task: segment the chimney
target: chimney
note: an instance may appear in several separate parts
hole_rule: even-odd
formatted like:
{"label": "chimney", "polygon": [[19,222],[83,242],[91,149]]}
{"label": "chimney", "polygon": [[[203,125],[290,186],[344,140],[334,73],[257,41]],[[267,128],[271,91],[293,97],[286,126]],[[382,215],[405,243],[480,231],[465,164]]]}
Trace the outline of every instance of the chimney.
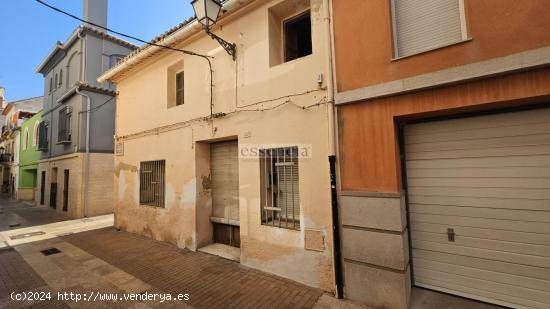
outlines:
{"label": "chimney", "polygon": [[[103,27],[107,27],[108,0],[83,0],[83,18],[84,20],[98,25]],[[85,22],[84,26],[91,27],[103,32],[106,30],[91,25],[86,23]]]}

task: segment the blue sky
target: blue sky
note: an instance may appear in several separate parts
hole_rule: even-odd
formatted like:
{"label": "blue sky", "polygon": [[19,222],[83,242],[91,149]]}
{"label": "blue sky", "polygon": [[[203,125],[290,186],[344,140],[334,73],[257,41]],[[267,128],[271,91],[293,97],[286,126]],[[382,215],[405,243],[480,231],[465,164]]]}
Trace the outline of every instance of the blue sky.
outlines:
{"label": "blue sky", "polygon": [[[65,41],[77,26],[79,22],[41,5],[33,0],[0,0],[2,3],[0,11],[0,85],[6,89],[6,99],[10,101],[43,95],[43,76],[35,73],[35,68],[54,46],[57,41]],[[190,0],[109,0],[108,28],[148,40],[165,31],[184,20],[193,15]],[[78,16],[82,16],[82,0],[44,0],[48,3]]]}

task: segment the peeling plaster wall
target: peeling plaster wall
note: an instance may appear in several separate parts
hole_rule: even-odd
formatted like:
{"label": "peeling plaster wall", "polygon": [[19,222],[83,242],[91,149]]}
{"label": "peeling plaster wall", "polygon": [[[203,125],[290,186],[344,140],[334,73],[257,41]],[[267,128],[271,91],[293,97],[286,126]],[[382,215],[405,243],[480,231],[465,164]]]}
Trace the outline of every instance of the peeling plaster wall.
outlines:
{"label": "peeling plaster wall", "polygon": [[[209,184],[210,166],[209,143],[222,140],[237,139],[240,146],[247,144],[311,145],[312,157],[299,160],[301,224],[300,231],[260,225],[260,166],[258,158],[239,158],[240,231],[241,241],[241,263],[329,291],[334,289],[333,277],[330,188],[329,179],[327,105],[322,103],[326,96],[325,84],[317,84],[316,74],[327,76],[324,29],[325,25],[321,0],[311,0],[313,55],[271,67],[269,62],[268,9],[281,1],[259,1],[251,7],[246,8],[215,32],[230,42],[237,42],[237,62],[233,61],[216,42],[202,34],[177,46],[213,56],[214,82],[214,113],[223,112],[229,115],[208,121],[192,119],[209,116],[209,73],[204,59],[169,52],[140,66],[117,80],[117,142],[123,144],[124,153],[115,157],[115,225],[123,229],[193,250],[212,242],[212,225],[210,221],[212,206]],[[166,207],[162,209],[139,205],[139,163],[147,160],[166,160]],[[170,66],[183,60],[185,70],[185,105],[170,107],[167,95],[167,76]],[[305,250],[305,229],[319,230],[323,237],[322,251]],[[309,93],[252,105],[257,102],[305,92]],[[263,111],[241,111],[270,108],[288,101],[275,109]],[[143,132],[161,127],[162,131]],[[302,109],[320,102],[318,106]]]}

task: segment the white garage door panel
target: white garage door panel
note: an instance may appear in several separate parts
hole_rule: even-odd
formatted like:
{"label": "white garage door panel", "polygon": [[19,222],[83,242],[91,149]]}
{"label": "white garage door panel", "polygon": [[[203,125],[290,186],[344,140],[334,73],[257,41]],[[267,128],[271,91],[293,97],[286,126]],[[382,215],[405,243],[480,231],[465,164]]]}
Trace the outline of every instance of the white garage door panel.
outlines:
{"label": "white garage door panel", "polygon": [[[483,132],[480,132],[480,128],[471,128],[458,131],[451,131],[443,132],[438,128],[436,132],[430,132],[422,134],[414,134],[414,142],[410,140],[406,141],[406,145],[410,145],[414,143],[424,143],[443,142],[462,140],[469,140],[479,138],[485,139],[495,137],[502,137],[506,136],[509,137],[531,135],[535,135],[550,130],[550,125],[546,121],[541,123],[529,124],[524,124],[512,126],[504,126],[487,128],[483,128]],[[506,130],[502,131],[504,127]],[[412,136],[410,134],[406,136]]]}
{"label": "white garage door panel", "polygon": [[418,269],[425,269],[461,275],[472,278],[476,278],[479,277],[489,279],[499,283],[536,290],[550,290],[550,281],[499,272],[472,267],[465,266],[446,263],[419,258],[415,258],[413,261],[415,265]]}
{"label": "white garage door panel", "polygon": [[[462,247],[486,249],[497,251],[497,255],[505,252],[536,256],[550,258],[550,254],[545,245],[539,245],[497,240],[476,238],[467,236],[461,236],[456,240],[454,245],[458,247],[462,246]],[[448,243],[447,234],[439,233],[422,232],[416,230],[414,233],[415,240],[445,244],[446,245]]]}
{"label": "white garage door panel", "polygon": [[[519,232],[513,231],[495,230],[482,228],[464,227],[458,227],[454,227],[455,233],[468,237],[473,237],[497,240],[502,240],[516,242],[521,242],[529,244],[534,244],[550,246],[550,235],[546,234]],[[415,222],[415,231],[419,231],[435,233],[439,233],[442,231],[446,231],[449,225],[419,222]]]}
{"label": "white garage door panel", "polygon": [[539,200],[505,199],[478,198],[464,197],[458,197],[448,198],[444,196],[420,196],[409,196],[409,202],[416,204],[446,205],[457,206],[483,207],[494,208],[518,209],[518,205],[521,205],[521,208],[525,210],[537,210],[546,211],[548,208],[548,200]]}
{"label": "white garage door panel", "polygon": [[550,144],[550,136],[542,134],[537,134],[533,135],[529,135],[506,137],[486,138],[488,139],[481,138],[458,141],[447,141],[437,142],[417,143],[406,145],[408,148],[407,153],[433,151],[450,150],[473,149],[481,149],[491,147],[491,148],[498,147],[510,147],[527,146],[545,144]]}
{"label": "white garage door panel", "polygon": [[535,156],[524,156],[502,157],[491,157],[469,158],[442,159],[420,160],[411,161],[408,168],[450,168],[487,167],[501,167],[505,166],[512,167],[535,166],[550,166],[550,155],[537,155]]}
{"label": "white garage door panel", "polygon": [[522,221],[539,222],[550,222],[550,212],[546,212],[525,210],[490,208],[464,207],[441,205],[411,204],[410,203],[409,208],[411,212],[428,214],[449,215],[456,216],[473,217],[493,219],[512,220],[516,220],[520,214]]}
{"label": "white garage door panel", "polygon": [[490,229],[536,233],[541,233],[546,234],[549,224],[545,223],[537,223],[521,221],[500,220],[479,218],[460,217],[454,216],[434,215],[411,213],[410,217],[411,223],[418,222],[436,223],[445,224],[450,228],[454,226],[465,227],[473,227]]}
{"label": "white garage door panel", "polygon": [[[405,147],[414,280],[415,284],[478,299],[518,307],[550,308],[550,109],[545,109],[432,122],[412,125],[405,127]],[[448,241],[447,228],[455,229],[455,241]]]}
{"label": "white garage door panel", "polygon": [[454,244],[440,243],[427,241],[423,241],[418,239],[412,238],[412,242],[414,243],[413,255],[416,248],[424,250],[442,252],[451,254],[462,255],[492,260],[502,261],[504,262],[528,265],[544,268],[550,268],[550,258],[530,255],[498,251],[496,250],[468,247],[466,247]]}
{"label": "white garage door panel", "polygon": [[408,183],[409,188],[420,187],[428,187],[432,186],[449,187],[462,188],[466,187],[485,188],[491,188],[495,187],[500,188],[516,188],[539,189],[543,188],[546,189],[550,189],[550,179],[540,178],[409,178]]}
{"label": "white garage door panel", "polygon": [[[460,118],[427,123],[423,123],[422,126],[409,127],[405,133],[406,137],[416,135],[438,133],[446,132],[451,133],[461,131],[497,128],[515,128],[515,126],[537,125],[538,124],[544,123],[548,124],[548,112],[542,113],[538,110],[533,110],[521,112],[521,117],[517,117],[517,113],[508,113],[494,114],[478,117]],[[483,120],[479,122],[479,118],[483,118]]]}
{"label": "white garage door panel", "polygon": [[550,145],[537,145],[535,146],[507,147],[476,149],[467,149],[434,151],[407,153],[407,159],[412,160],[429,160],[434,159],[457,158],[479,158],[490,157],[513,156],[518,156],[523,155],[527,156],[536,155],[545,155],[550,154]]}
{"label": "white garage door panel", "polygon": [[479,188],[471,187],[467,188],[461,187],[445,187],[435,186],[433,187],[409,187],[409,191],[411,195],[420,195],[427,196],[434,195],[434,187],[437,187],[437,196],[454,197],[469,197],[492,198],[511,198],[547,200],[550,205],[550,193],[548,189],[526,188],[513,188],[513,191],[508,188]]}
{"label": "white garage door panel", "polygon": [[543,303],[550,299],[550,294],[547,292],[541,291],[537,289],[524,288],[516,285],[506,284],[495,282],[493,277],[486,278],[487,280],[482,279],[478,276],[474,277],[453,274],[443,270],[442,272],[429,269],[419,268],[414,273],[419,276],[447,282],[451,282],[459,285],[475,287],[486,291],[508,295],[518,298],[524,298],[541,303]]}
{"label": "white garage door panel", "polygon": [[415,259],[431,260],[443,263],[480,269],[488,271],[499,272],[499,273],[531,278],[546,281],[550,278],[550,269],[527,265],[486,259],[463,255],[459,255],[441,252],[436,252],[419,249],[415,249],[413,263]]}
{"label": "white garage door panel", "polygon": [[527,299],[513,296],[506,294],[489,291],[480,288],[476,286],[470,286],[460,285],[452,282],[436,280],[432,278],[420,277],[424,283],[418,285],[430,288],[434,286],[440,286],[439,290],[441,291],[466,297],[472,297],[472,295],[476,295],[476,299],[487,302],[492,302],[497,304],[519,309],[528,308],[548,308],[546,303],[542,303]]}

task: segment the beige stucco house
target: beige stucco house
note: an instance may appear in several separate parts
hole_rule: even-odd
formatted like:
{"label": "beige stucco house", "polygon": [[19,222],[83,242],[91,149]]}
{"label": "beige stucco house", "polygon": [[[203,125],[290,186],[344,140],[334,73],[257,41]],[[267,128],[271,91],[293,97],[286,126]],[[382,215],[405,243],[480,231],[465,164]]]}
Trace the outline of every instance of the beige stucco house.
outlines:
{"label": "beige stucco house", "polygon": [[[215,34],[237,45],[235,60],[192,19],[185,22],[156,38],[153,43],[202,54],[207,58],[148,45],[132,53],[99,78],[99,82],[109,81],[117,85],[115,165],[115,225],[121,229],[194,250],[202,250],[239,259],[242,264],[330,291],[334,289],[332,238],[331,192],[328,156],[334,153],[332,118],[332,75],[330,67],[330,33],[328,0],[300,0],[244,1],[225,1],[219,21],[212,29]],[[211,61],[212,76],[206,58]]]}

